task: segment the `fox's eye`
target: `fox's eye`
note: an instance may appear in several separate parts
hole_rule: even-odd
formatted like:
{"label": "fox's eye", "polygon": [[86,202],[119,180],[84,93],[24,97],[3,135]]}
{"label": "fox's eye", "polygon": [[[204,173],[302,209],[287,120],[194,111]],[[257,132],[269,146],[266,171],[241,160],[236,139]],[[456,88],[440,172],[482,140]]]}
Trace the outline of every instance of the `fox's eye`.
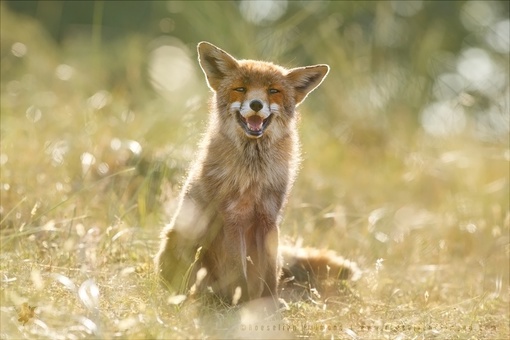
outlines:
{"label": "fox's eye", "polygon": [[237,87],[239,88],[235,88],[234,91],[243,93],[246,92],[246,88],[244,87]]}
{"label": "fox's eye", "polygon": [[272,88],[267,91],[271,94],[275,94],[280,92],[279,90]]}

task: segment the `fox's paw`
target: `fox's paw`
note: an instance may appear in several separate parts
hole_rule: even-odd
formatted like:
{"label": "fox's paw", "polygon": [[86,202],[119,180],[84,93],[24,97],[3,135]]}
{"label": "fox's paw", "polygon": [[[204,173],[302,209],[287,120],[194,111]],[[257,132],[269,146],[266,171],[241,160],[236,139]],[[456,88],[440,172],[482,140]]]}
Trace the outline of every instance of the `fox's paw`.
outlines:
{"label": "fox's paw", "polygon": [[160,277],[164,285],[174,291],[181,291],[187,287],[183,287],[191,267],[193,266],[195,255],[197,251],[196,247],[188,240],[183,238],[176,232],[170,229],[162,239],[159,252],[156,255],[154,259],[156,272]]}

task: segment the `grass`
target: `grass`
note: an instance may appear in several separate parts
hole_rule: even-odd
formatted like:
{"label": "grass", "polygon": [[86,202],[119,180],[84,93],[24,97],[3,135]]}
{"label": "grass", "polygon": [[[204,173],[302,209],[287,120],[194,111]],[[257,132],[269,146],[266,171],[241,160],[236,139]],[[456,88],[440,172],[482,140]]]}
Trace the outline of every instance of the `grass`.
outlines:
{"label": "grass", "polygon": [[[333,33],[326,22],[320,29],[322,40],[302,39],[303,63],[294,60],[269,42],[263,48],[272,50],[277,61],[299,64],[327,62],[333,67],[327,81],[300,107],[304,161],[285,213],[281,234],[293,240],[302,239],[305,245],[333,249],[358,263],[364,274],[359,281],[342,283],[332,294],[289,302],[278,320],[236,326],[232,310],[214,314],[211,320],[202,320],[200,305],[190,301],[180,302],[161,289],[153,272],[152,257],[157,250],[159,230],[174,206],[179,187],[206,121],[208,92],[192,51],[189,59],[169,54],[192,68],[174,92],[150,84],[150,67],[163,67],[156,62],[148,37],[133,35],[101,48],[92,47],[89,39],[80,36],[57,47],[36,23],[2,8],[0,203],[1,260],[0,331],[2,339],[35,338],[60,339],[97,338],[112,339],[225,337],[376,338],[477,338],[504,339],[510,337],[509,240],[509,158],[508,132],[487,142],[473,136],[476,120],[469,120],[465,133],[437,138],[425,133],[419,122],[420,101],[426,102],[429,88],[414,74],[390,64],[377,74],[367,73],[349,47],[365,50],[366,46],[332,46]],[[297,25],[308,17],[296,12],[289,21]],[[258,53],[250,46],[240,57]],[[373,96],[383,97],[385,105],[379,106]],[[237,47],[217,43],[229,51]],[[508,116],[508,101],[502,112]]]}

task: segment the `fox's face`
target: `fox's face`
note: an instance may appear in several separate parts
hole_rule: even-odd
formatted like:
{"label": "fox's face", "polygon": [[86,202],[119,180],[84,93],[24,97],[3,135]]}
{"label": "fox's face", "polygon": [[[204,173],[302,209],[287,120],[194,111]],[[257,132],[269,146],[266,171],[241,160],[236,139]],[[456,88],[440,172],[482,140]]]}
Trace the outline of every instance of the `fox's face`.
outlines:
{"label": "fox's face", "polygon": [[267,62],[248,60],[237,60],[224,51],[209,43],[203,42],[198,45],[199,60],[206,77],[209,87],[216,92],[216,103],[218,107],[220,116],[225,118],[222,123],[229,132],[235,131],[236,135],[242,134],[250,138],[260,138],[266,135],[281,135],[289,125],[290,121],[294,119],[296,105],[303,101],[308,94],[320,84],[329,71],[329,67],[325,65],[318,65],[292,69],[288,70],[280,66]]}
{"label": "fox's face", "polygon": [[281,100],[275,96],[279,91],[271,87],[266,89],[263,84],[256,84],[252,81],[240,81],[242,86],[236,87],[231,91],[228,111],[234,116],[242,129],[243,129],[247,136],[255,138],[261,137],[269,126],[274,116],[280,113]]}

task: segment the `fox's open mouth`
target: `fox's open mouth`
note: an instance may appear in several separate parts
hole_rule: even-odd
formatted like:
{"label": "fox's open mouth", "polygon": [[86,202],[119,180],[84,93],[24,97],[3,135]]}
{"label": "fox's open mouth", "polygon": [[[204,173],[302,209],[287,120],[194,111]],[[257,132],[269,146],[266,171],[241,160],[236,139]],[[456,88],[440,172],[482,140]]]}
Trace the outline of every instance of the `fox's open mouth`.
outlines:
{"label": "fox's open mouth", "polygon": [[254,137],[258,137],[262,136],[265,130],[270,123],[273,115],[271,114],[265,119],[258,115],[253,115],[246,118],[241,115],[238,110],[236,114],[238,121],[240,125],[248,135]]}

